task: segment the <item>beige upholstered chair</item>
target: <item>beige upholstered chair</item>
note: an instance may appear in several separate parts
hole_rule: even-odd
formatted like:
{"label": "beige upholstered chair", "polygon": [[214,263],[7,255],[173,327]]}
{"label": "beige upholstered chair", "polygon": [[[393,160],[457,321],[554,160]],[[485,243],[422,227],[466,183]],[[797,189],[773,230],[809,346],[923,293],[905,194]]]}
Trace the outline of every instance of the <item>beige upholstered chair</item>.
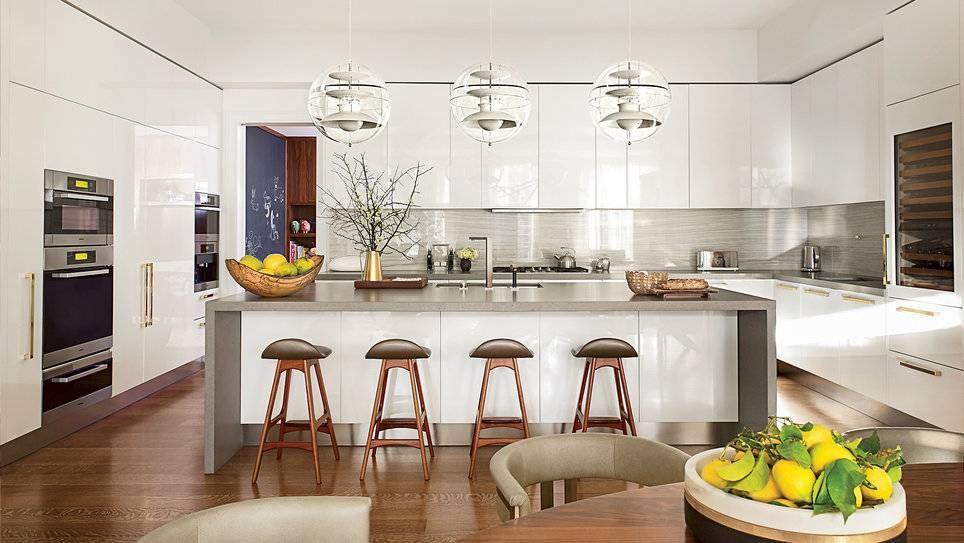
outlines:
{"label": "beige upholstered chair", "polygon": [[876,430],[883,447],[901,446],[904,458],[908,464],[933,463],[957,463],[964,462],[964,434],[938,429],[910,427],[871,427],[852,430],[843,434],[849,439],[869,437]]}
{"label": "beige upholstered chair", "polygon": [[641,438],[621,435],[594,433],[577,433],[530,438],[509,445],[494,454],[489,467],[500,498],[498,514],[504,521],[531,513],[532,506],[526,487],[542,482],[542,508],[552,507],[551,482],[562,479],[566,481],[566,502],[575,500],[575,480],[581,478],[599,478],[631,481],[647,487],[683,481],[683,467],[689,456],[671,446]]}
{"label": "beige upholstered chair", "polygon": [[369,523],[370,499],[366,497],[326,496],[306,496],[302,497],[278,497],[248,500],[207,509],[182,517],[156,529],[141,539],[141,543],[235,543],[240,541],[251,542],[313,542],[318,543],[369,542]]}

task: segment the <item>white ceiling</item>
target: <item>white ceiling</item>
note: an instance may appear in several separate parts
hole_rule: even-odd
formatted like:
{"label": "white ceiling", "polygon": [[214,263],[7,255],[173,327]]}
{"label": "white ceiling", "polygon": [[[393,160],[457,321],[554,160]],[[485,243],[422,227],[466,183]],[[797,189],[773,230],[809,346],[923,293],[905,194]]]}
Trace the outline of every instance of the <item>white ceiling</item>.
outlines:
{"label": "white ceiling", "polygon": [[[284,0],[277,2],[262,0],[175,0],[214,31],[228,29],[312,31],[320,33],[343,30],[347,20],[347,0]],[[675,32],[691,30],[756,29],[798,0],[628,0],[633,2],[633,28]],[[510,30],[537,33],[544,32],[623,31],[626,27],[627,0],[494,0],[496,32]],[[488,3],[464,0],[353,0],[354,27],[393,32],[449,32],[487,26]]]}
{"label": "white ceiling", "polygon": [[262,125],[287,137],[316,137],[320,134],[314,125],[307,124],[309,125]]}

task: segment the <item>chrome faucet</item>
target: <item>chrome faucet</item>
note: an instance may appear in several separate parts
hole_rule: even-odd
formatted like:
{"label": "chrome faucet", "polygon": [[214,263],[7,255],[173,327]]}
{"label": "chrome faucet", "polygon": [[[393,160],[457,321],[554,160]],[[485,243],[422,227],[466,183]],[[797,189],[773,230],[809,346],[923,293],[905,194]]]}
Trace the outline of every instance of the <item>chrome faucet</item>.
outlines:
{"label": "chrome faucet", "polygon": [[470,236],[469,241],[484,241],[485,261],[485,268],[486,272],[485,285],[485,289],[492,289],[494,285],[493,278],[493,263],[494,259],[490,257],[489,242],[488,237],[482,236]]}

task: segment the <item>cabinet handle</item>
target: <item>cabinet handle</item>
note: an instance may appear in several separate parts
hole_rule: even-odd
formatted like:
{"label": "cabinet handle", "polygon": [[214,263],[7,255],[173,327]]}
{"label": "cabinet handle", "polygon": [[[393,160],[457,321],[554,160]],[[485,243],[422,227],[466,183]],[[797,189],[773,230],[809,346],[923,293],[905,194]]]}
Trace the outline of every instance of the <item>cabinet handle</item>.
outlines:
{"label": "cabinet handle", "polygon": [[779,283],[777,285],[778,289],[779,288],[787,290],[791,290],[795,291],[798,290],[798,287],[790,285]]}
{"label": "cabinet handle", "polygon": [[888,272],[889,263],[888,260],[888,243],[890,235],[886,233],[882,235],[882,244],[883,266],[883,285],[889,285]]}
{"label": "cabinet handle", "polygon": [[848,301],[862,304],[873,305],[875,301],[868,299],[847,295],[842,295],[842,299]]}
{"label": "cabinet handle", "polygon": [[143,292],[144,312],[142,316],[142,327],[147,327],[153,325],[153,263],[144,263],[142,267],[144,277]]}
{"label": "cabinet handle", "polygon": [[820,296],[825,297],[829,297],[830,293],[826,291],[817,290],[813,289],[805,289],[804,292],[808,294]]}
{"label": "cabinet handle", "polygon": [[216,293],[211,292],[213,293],[210,293],[204,294],[200,296],[200,300],[205,300],[213,298],[216,296]]}
{"label": "cabinet handle", "polygon": [[205,320],[200,320],[198,324],[198,327],[205,327],[206,325],[206,324]]}
{"label": "cabinet handle", "polygon": [[71,375],[67,377],[58,377],[51,379],[51,382],[56,383],[70,383],[85,377],[98,373],[111,367],[107,364],[98,364],[89,369],[76,374]]}
{"label": "cabinet handle", "polygon": [[935,317],[936,315],[934,312],[926,310],[919,309],[903,306],[897,306],[896,311],[904,313],[910,313],[930,317]]}
{"label": "cabinet handle", "polygon": [[927,374],[932,376],[939,377],[942,375],[942,371],[916,365],[905,360],[897,359],[900,366],[916,371]]}
{"label": "cabinet handle", "polygon": [[154,263],[148,263],[149,277],[149,314],[148,321],[149,325],[153,326],[154,302]]}
{"label": "cabinet handle", "polygon": [[34,358],[35,354],[34,338],[35,334],[36,292],[36,275],[32,272],[26,272],[23,277],[29,282],[29,317],[28,332],[27,351],[23,356],[24,361]]}

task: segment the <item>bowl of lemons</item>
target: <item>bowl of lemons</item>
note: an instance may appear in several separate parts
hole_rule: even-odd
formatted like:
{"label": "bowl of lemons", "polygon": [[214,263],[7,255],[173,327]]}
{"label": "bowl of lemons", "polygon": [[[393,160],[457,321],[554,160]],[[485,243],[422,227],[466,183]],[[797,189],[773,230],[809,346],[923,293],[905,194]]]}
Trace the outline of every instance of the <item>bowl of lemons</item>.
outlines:
{"label": "bowl of lemons", "polygon": [[803,423],[773,417],[762,431],[744,430],[724,447],[703,452],[690,458],[684,468],[686,523],[700,541],[842,541],[850,538],[863,542],[891,541],[902,535],[906,527],[905,493],[899,482],[903,461],[900,445],[883,446],[876,434],[864,439],[847,440],[842,434],[819,424]]}
{"label": "bowl of lemons", "polygon": [[290,263],[287,258],[280,254],[269,254],[263,261],[251,255],[246,255],[239,260],[226,259],[225,263],[229,273],[239,285],[247,291],[262,297],[285,297],[299,291],[309,284],[313,282],[321,268],[325,257],[316,255],[299,259]]}

